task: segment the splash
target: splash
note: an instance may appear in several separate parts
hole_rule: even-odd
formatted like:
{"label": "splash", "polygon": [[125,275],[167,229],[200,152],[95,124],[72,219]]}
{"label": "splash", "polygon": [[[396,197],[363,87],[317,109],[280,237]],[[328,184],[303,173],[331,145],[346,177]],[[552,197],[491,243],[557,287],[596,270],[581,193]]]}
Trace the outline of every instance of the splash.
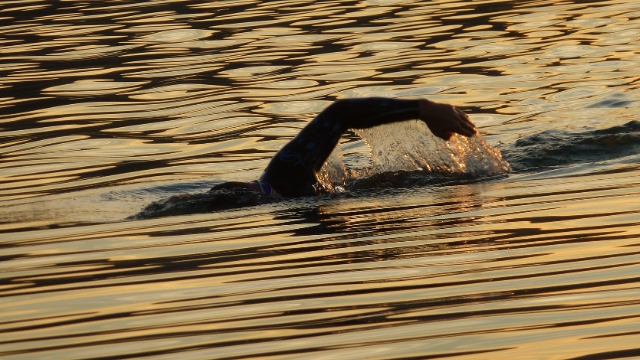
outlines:
{"label": "splash", "polygon": [[403,171],[421,171],[432,174],[447,174],[464,175],[476,178],[481,178],[503,174],[510,171],[510,166],[502,157],[500,151],[486,142],[480,134],[469,138],[456,135],[448,142],[434,136],[423,122],[416,121],[391,124],[369,129],[356,130],[356,134],[367,144],[370,150],[368,166],[363,168],[350,168],[345,165],[343,153],[339,148],[333,153],[321,171],[319,178],[326,186],[335,188],[339,184],[343,184],[351,180],[385,173]]}

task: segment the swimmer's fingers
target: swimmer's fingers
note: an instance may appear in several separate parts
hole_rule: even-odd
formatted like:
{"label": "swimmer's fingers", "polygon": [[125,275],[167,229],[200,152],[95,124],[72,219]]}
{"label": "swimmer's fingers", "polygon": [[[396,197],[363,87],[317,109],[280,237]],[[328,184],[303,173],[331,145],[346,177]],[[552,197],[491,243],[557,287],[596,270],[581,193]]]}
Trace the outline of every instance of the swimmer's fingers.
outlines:
{"label": "swimmer's fingers", "polygon": [[458,115],[460,120],[462,120],[464,123],[465,124],[470,126],[475,129],[475,125],[471,120],[467,114],[462,110],[454,107],[455,111]]}
{"label": "swimmer's fingers", "polygon": [[462,135],[469,137],[475,135],[477,131],[475,126],[466,113],[461,110],[457,108],[454,108],[456,113],[458,117],[458,128],[456,132]]}
{"label": "swimmer's fingers", "polygon": [[420,100],[420,118],[426,123],[433,134],[445,140],[449,140],[455,132],[464,136],[473,136],[476,132],[475,126],[463,111],[448,104],[437,103],[424,99]]}

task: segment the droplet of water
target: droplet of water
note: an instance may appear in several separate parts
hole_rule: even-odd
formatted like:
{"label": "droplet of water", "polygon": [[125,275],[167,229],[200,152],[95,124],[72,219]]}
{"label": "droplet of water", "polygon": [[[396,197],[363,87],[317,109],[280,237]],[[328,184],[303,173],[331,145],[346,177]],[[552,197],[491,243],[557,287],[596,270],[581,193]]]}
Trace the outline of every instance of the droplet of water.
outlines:
{"label": "droplet of water", "polygon": [[362,129],[354,131],[366,142],[370,149],[370,166],[366,168],[351,169],[345,166],[342,153],[339,146],[332,154],[319,174],[319,178],[325,187],[331,188],[331,184],[343,184],[347,180],[360,177],[365,177],[386,172],[423,170],[430,173],[449,174],[464,174],[479,178],[500,175],[510,171],[510,165],[503,159],[499,149],[491,146],[478,134],[469,138],[459,135],[455,135],[447,142],[434,136],[423,122],[416,121],[391,124],[369,129]]}

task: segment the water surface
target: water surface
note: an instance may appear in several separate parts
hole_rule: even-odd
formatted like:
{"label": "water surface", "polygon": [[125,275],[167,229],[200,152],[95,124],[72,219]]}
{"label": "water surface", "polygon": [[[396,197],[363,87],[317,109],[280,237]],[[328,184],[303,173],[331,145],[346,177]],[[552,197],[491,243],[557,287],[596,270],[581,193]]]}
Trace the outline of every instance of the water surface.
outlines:
{"label": "water surface", "polygon": [[[534,1],[159,1],[88,2],[23,0],[0,2],[0,304],[0,355],[3,359],[258,358],[422,359],[426,358],[595,359],[640,356],[640,265],[640,169],[639,69],[640,5],[633,0],[540,2]],[[469,113],[489,146],[498,148],[512,169],[507,173],[485,173],[472,145],[436,142],[416,123],[343,136],[339,159],[356,178],[393,170],[412,172],[337,194],[208,213],[194,213],[148,219],[126,220],[149,203],[177,194],[202,192],[224,180],[255,180],[274,153],[332,100],[360,96],[422,97],[455,104]],[[427,164],[434,165],[435,173],[413,172]]]}

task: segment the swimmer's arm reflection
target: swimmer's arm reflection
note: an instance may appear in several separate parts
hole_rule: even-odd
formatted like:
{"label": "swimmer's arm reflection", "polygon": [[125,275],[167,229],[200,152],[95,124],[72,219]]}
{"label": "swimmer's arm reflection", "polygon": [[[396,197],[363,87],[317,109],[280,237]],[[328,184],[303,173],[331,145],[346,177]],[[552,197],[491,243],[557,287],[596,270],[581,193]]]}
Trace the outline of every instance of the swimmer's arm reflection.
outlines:
{"label": "swimmer's arm reflection", "polygon": [[426,99],[410,100],[375,97],[373,98],[347,99],[335,101],[301,130],[299,134],[281,149],[272,159],[259,180],[251,182],[228,182],[214,186],[212,190],[235,188],[246,188],[268,195],[289,197],[310,196],[316,194],[317,174],[328,157],[338,143],[341,136],[348,129],[363,129],[391,123],[412,120],[417,118],[423,121],[434,135],[444,140],[449,140],[454,133],[469,137],[476,133],[475,126],[463,111],[451,105],[434,102]]}

